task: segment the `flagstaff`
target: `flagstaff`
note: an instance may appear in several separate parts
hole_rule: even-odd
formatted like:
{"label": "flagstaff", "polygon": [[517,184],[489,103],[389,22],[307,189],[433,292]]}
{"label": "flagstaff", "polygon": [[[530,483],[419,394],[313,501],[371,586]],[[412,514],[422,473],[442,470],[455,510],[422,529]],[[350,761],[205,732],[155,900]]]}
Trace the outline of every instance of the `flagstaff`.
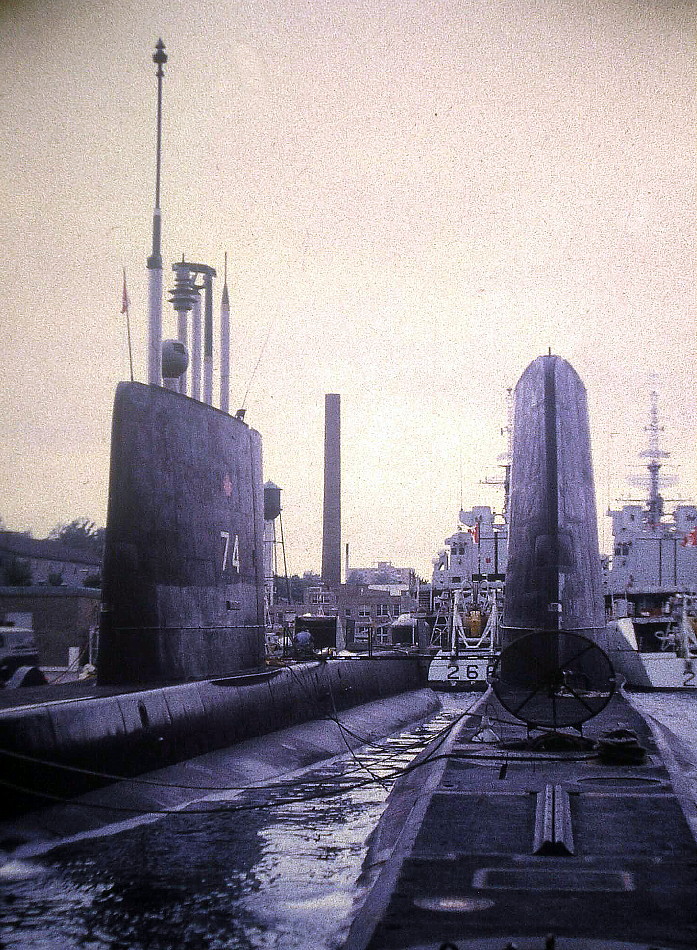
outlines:
{"label": "flagstaff", "polygon": [[130,378],[132,383],[134,380],[133,360],[131,339],[130,316],[129,310],[130,304],[130,300],[127,293],[126,276],[125,266],[123,272],[122,308],[121,313],[126,315],[127,339],[130,369]]}

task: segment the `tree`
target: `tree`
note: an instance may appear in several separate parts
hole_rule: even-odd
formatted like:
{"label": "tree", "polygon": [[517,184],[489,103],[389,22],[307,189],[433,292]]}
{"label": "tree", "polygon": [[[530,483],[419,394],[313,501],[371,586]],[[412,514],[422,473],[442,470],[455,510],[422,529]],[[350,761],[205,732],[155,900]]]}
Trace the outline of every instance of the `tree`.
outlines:
{"label": "tree", "polygon": [[32,572],[30,562],[27,560],[13,557],[6,560],[3,565],[4,583],[8,586],[31,586],[32,582]]}
{"label": "tree", "polygon": [[[296,574],[290,575],[288,579],[291,596],[291,602],[297,604],[303,603],[305,590],[310,586],[317,586],[322,583],[319,575],[312,572],[305,572],[302,577]],[[276,596],[279,600],[287,600],[287,588],[285,576],[279,575],[275,575],[274,581]]]}
{"label": "tree", "polygon": [[90,553],[94,554],[100,557],[103,555],[105,528],[96,526],[94,522],[85,517],[81,517],[70,522],[56,525],[49,534],[49,539],[59,541],[67,546]]}

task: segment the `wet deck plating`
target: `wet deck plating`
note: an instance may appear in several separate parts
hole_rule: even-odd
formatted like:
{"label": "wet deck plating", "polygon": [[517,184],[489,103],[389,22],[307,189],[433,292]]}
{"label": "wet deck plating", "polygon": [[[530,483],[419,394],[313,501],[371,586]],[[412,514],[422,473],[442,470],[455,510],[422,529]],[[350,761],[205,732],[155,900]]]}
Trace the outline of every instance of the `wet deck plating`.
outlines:
{"label": "wet deck plating", "polygon": [[[365,871],[371,889],[351,929],[347,950],[417,950],[446,947],[450,950],[574,948],[693,948],[697,940],[696,874],[697,847],[647,725],[620,696],[585,729],[592,738],[621,721],[637,732],[649,755],[641,765],[604,764],[595,752],[526,754],[474,741],[481,719],[470,717],[430,762],[398,784],[385,817],[374,836]],[[507,738],[526,734],[523,724],[497,724]],[[511,718],[487,700],[493,720]]]}

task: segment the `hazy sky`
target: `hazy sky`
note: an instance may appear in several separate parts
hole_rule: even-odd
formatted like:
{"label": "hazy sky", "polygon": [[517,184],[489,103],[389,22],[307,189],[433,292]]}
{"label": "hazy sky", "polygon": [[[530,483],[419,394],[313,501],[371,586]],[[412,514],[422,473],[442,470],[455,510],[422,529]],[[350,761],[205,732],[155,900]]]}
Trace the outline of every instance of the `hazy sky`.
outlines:
{"label": "hazy sky", "polygon": [[[599,508],[620,491],[644,442],[650,388],[659,390],[667,447],[679,467],[681,496],[696,495],[694,220],[695,198],[694,10],[692,2],[597,0],[206,0],[171,2],[40,0],[0,5],[0,208],[3,249],[1,326],[6,362],[1,408],[4,427],[0,512],[9,527],[45,533],[57,522],[83,515],[105,522],[113,387],[129,373],[121,302],[121,268],[127,267],[137,378],[144,379],[146,260],[154,189],[155,40],[162,35],[170,58],[164,87],[163,234],[166,288],[172,287],[171,262],[182,255],[220,267],[229,251],[232,319],[232,408],[239,406],[266,341],[249,393],[247,419],[264,437],[265,476],[282,486],[290,571],[318,568],[321,556],[323,393],[341,392],[343,433],[343,533],[355,565],[386,559],[430,573],[430,558],[456,525],[461,483],[465,505],[501,502],[499,490],[481,485],[504,448],[505,393],[529,362],[549,347],[572,362],[588,388]],[[165,334],[175,336],[175,317],[167,304]]]}

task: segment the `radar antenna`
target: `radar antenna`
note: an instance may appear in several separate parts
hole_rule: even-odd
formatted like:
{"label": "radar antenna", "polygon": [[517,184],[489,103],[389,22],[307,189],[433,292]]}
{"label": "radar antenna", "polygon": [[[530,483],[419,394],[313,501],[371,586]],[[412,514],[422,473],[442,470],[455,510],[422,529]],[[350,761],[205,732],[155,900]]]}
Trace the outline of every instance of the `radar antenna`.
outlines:
{"label": "radar antenna", "polygon": [[664,510],[664,500],[659,491],[661,460],[669,457],[669,453],[660,449],[659,442],[659,434],[665,429],[658,423],[658,396],[656,391],[652,391],[650,395],[650,418],[649,425],[645,427],[645,431],[649,433],[649,445],[647,449],[640,453],[640,457],[648,459],[647,466],[649,474],[649,495],[647,507],[648,520],[651,528],[655,530],[660,523]]}
{"label": "radar antenna", "polygon": [[552,728],[577,727],[600,712],[610,700],[615,690],[615,679],[613,667],[606,653],[590,639],[575,632],[538,630],[516,639],[500,654],[490,680],[495,693],[502,705],[513,715],[531,727]]}

